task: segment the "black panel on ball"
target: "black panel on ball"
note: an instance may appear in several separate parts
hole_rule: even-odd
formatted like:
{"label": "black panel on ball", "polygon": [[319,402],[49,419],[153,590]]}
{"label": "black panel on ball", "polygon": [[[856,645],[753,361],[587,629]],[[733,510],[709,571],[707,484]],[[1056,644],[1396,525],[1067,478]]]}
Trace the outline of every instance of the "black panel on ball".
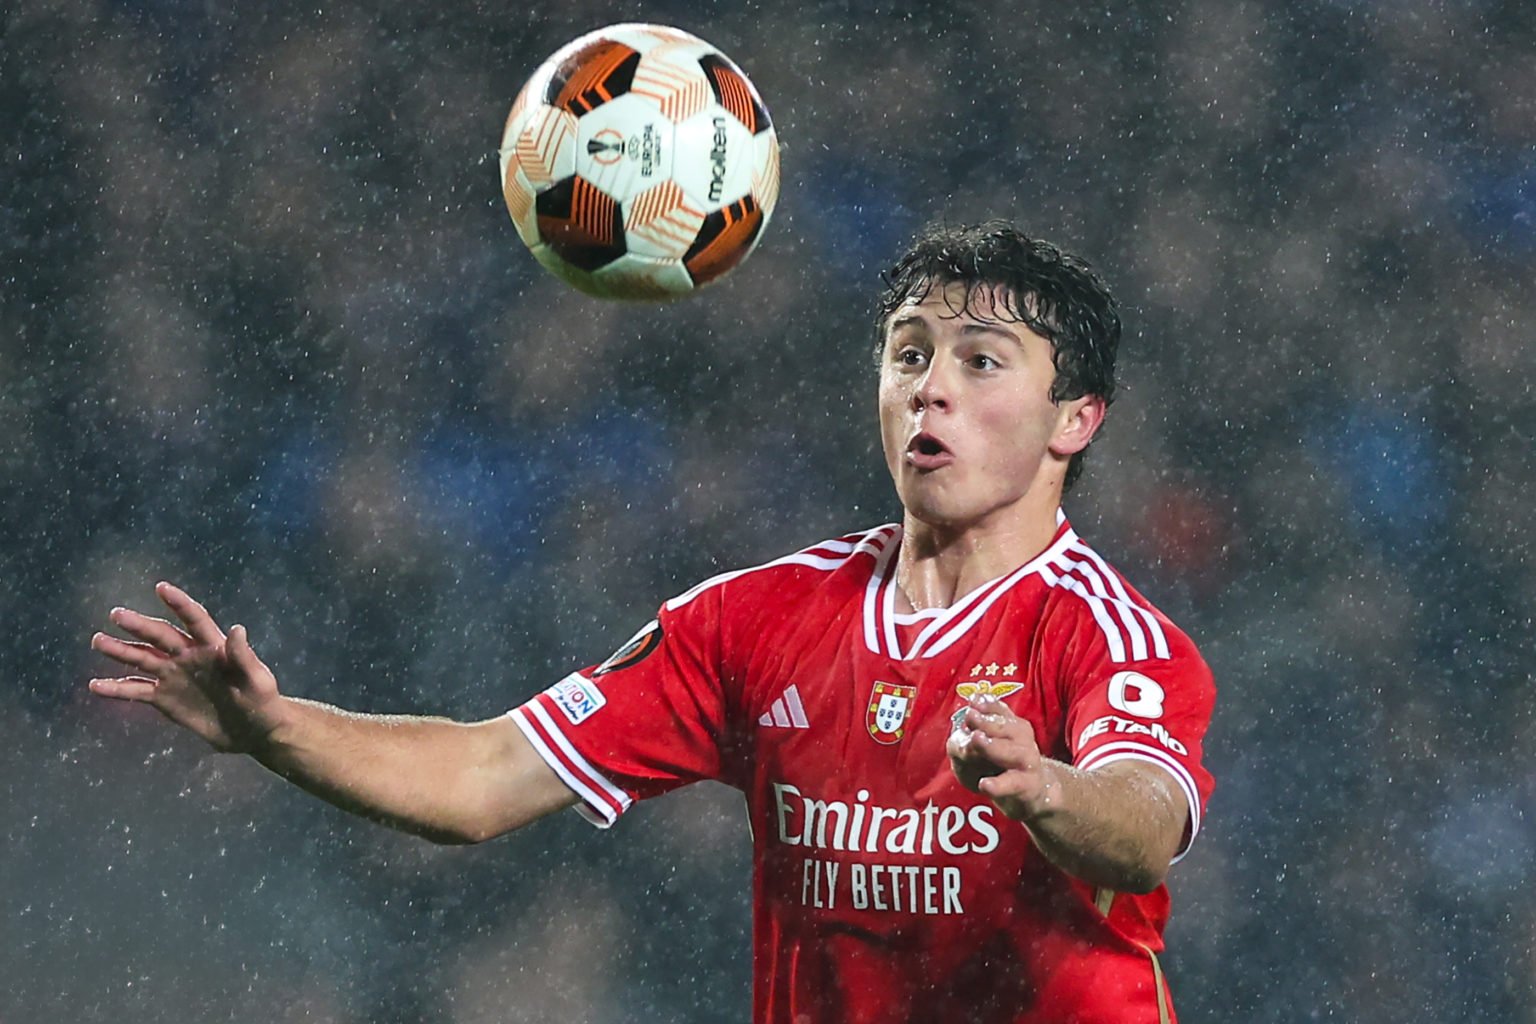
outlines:
{"label": "black panel on ball", "polygon": [[580,176],[571,176],[537,195],[535,207],[539,235],[560,258],[581,270],[592,271],[604,266],[625,254],[622,212],[619,203]]}
{"label": "black panel on ball", "polygon": [[567,57],[552,74],[544,91],[544,102],[580,116],[610,100],[629,92],[641,54],[622,43],[600,38]]}
{"label": "black panel on ball", "polygon": [[772,124],[769,114],[749,80],[731,61],[719,54],[707,54],[699,59],[699,63],[710,83],[716,100],[742,123],[754,135],[770,129]]}
{"label": "black panel on ball", "polygon": [[684,265],[696,285],[702,285],[722,275],[740,263],[750,250],[764,223],[764,213],[754,197],[749,194],[706,217],[693,243],[683,258]]}

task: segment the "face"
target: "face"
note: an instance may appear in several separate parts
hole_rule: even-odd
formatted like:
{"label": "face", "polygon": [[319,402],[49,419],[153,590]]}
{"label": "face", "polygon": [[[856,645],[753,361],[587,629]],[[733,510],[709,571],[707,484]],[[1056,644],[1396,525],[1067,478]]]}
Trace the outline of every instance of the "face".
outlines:
{"label": "face", "polygon": [[1021,323],[1011,322],[996,289],[982,288],[972,298],[971,313],[956,313],[964,301],[964,286],[953,284],[897,309],[886,325],[879,393],[879,410],[886,461],[907,514],[931,525],[947,528],[978,526],[1044,510],[1055,513],[1069,457],[1086,446],[1102,419],[1103,401],[1093,396],[1057,403],[1049,397],[1056,374],[1051,343]]}

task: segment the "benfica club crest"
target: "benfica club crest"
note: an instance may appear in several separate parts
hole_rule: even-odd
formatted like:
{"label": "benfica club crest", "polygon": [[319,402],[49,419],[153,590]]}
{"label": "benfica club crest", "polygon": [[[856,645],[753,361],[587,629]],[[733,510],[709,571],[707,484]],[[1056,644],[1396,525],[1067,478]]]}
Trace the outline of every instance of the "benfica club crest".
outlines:
{"label": "benfica club crest", "polygon": [[999,701],[1023,689],[1025,685],[1017,680],[1016,675],[1020,666],[1012,661],[1006,664],[992,663],[977,663],[970,672],[968,680],[957,684],[956,692],[961,699],[967,701],[989,698]]}
{"label": "benfica club crest", "polygon": [[866,716],[866,724],[871,737],[878,743],[889,745],[899,742],[904,734],[904,726],[917,691],[916,687],[878,681],[874,684]]}

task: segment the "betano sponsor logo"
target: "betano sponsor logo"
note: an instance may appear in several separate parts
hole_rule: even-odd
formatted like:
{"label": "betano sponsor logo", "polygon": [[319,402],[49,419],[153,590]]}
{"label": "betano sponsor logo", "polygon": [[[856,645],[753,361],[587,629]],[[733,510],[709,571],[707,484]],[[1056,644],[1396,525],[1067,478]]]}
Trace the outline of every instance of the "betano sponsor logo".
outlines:
{"label": "betano sponsor logo", "polygon": [[1107,715],[1090,722],[1081,733],[1077,745],[1080,750],[1091,738],[1112,731],[1118,734],[1150,736],[1168,749],[1179,755],[1187,755],[1188,751],[1185,745],[1171,735],[1165,727],[1155,722],[1149,725],[1112,715]]}
{"label": "betano sponsor logo", "polygon": [[778,839],[786,845],[826,850],[930,856],[937,851],[949,855],[988,854],[997,848],[1000,836],[993,820],[995,809],[985,804],[966,808],[952,805],[940,806],[931,801],[922,808],[892,808],[868,803],[870,792],[861,788],[851,802],[819,799],[805,795],[795,786],[785,783],[773,783]]}

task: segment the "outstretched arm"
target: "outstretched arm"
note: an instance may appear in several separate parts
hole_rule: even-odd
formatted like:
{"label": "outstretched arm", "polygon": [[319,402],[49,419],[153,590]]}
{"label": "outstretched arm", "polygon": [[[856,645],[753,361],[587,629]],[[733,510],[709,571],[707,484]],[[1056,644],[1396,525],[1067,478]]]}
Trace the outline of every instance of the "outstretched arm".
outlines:
{"label": "outstretched arm", "polygon": [[479,842],[576,803],[578,798],[541,759],[509,717],[468,724],[431,717],[366,715],[280,694],[275,676],[250,647],[244,626],[233,626],[227,636],[201,604],[170,583],[160,583],[155,590],[180,624],[117,607],[110,620],[135,640],[96,633],[91,646],[134,672],[131,676],[91,679],[90,690],[103,697],[147,703],[219,750],[249,754],[269,769],[340,808],[440,842]]}
{"label": "outstretched arm", "polygon": [[998,700],[967,707],[963,721],[952,733],[947,748],[954,773],[967,788],[990,797],[1003,813],[1025,825],[1043,855],[1062,870],[1093,885],[1125,892],[1149,892],[1161,884],[1182,840],[1188,819],[1188,806],[1172,777],[1162,769],[1137,761],[1122,761],[1089,771],[1040,755],[1030,724]]}

